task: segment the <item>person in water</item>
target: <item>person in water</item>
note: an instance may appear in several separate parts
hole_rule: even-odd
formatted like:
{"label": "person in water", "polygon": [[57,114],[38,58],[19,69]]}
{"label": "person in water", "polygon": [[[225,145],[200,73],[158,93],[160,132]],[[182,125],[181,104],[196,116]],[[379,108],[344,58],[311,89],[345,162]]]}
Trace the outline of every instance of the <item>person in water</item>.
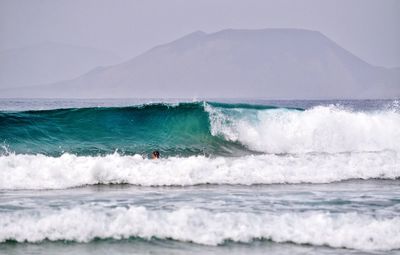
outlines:
{"label": "person in water", "polygon": [[152,154],[152,159],[159,159],[160,155],[159,151],[155,150],[157,151],[153,151]]}

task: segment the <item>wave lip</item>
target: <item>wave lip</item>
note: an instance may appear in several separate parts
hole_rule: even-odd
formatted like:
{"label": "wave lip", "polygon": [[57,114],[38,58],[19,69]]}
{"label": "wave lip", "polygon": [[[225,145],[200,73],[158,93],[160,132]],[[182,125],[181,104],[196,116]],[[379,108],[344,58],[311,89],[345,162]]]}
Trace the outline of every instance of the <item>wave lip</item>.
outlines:
{"label": "wave lip", "polygon": [[381,152],[348,153],[330,154],[299,154],[278,155],[272,154],[243,156],[235,158],[219,157],[213,158],[201,156],[182,157],[173,157],[156,160],[143,159],[140,155],[130,156],[123,156],[116,153],[105,156],[78,156],[70,154],[64,154],[60,157],[53,157],[42,155],[31,155],[11,154],[7,156],[0,156],[0,189],[58,189],[97,184],[118,184],[122,183],[147,186],[170,185],[176,185],[181,186],[203,184],[241,184],[245,185],[260,184],[293,183],[327,183],[353,179],[395,179],[400,177],[400,161],[396,152],[389,151]]}
{"label": "wave lip", "polygon": [[286,213],[280,215],[269,213],[248,213],[226,212],[214,213],[209,211],[187,207],[171,211],[152,211],[142,207],[129,206],[108,209],[83,207],[58,210],[49,210],[38,213],[20,212],[12,214],[3,214],[0,220],[0,242],[11,240],[19,242],[40,242],[45,240],[56,241],[60,240],[82,242],[89,242],[95,238],[106,239],[104,238],[123,239],[133,237],[137,237],[145,239],[157,238],[164,239],[169,238],[180,241],[209,245],[219,245],[229,240],[237,242],[251,242],[255,239],[267,239],[276,242],[291,242],[299,244],[324,245],[336,248],[347,248],[368,251],[400,249],[400,218],[381,219],[354,213],[333,214],[322,212]]}

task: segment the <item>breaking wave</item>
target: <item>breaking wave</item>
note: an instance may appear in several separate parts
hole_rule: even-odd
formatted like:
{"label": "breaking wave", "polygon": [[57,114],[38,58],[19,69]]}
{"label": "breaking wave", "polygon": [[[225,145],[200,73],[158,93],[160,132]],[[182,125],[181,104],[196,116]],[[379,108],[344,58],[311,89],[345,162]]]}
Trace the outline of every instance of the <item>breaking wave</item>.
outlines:
{"label": "breaking wave", "polygon": [[340,247],[357,249],[367,251],[400,249],[400,218],[381,218],[353,213],[340,213],[336,214],[323,212],[285,213],[280,214],[266,213],[215,212],[187,207],[171,211],[155,211],[133,206],[103,209],[89,206],[80,207],[57,210],[49,209],[34,213],[22,211],[2,215],[0,219],[0,242],[10,241],[25,242],[40,242],[46,240],[55,241],[60,240],[82,242],[89,242],[97,238],[103,239],[107,238],[122,239],[133,237],[147,239],[155,238],[164,239],[170,239],[207,245],[217,245],[222,244],[226,241],[243,242],[251,242],[256,239],[265,239],[277,242],[291,242],[299,244],[324,245],[332,247]]}
{"label": "breaking wave", "polygon": [[217,108],[210,106],[205,106],[210,115],[211,133],[216,136],[220,135],[229,141],[236,141],[253,150],[269,153],[291,153],[326,152],[330,153],[392,150],[400,153],[400,113],[393,109],[389,110],[372,112],[356,112],[336,106],[319,106],[303,111],[297,111],[283,108],[266,110]]}
{"label": "breaking wave", "polygon": [[164,156],[186,156],[201,155],[238,156],[257,153],[306,153],[310,152],[323,153],[357,152],[391,150],[400,152],[400,113],[395,109],[365,112],[348,110],[337,106],[319,106],[305,110],[289,108],[280,108],[269,106],[197,102],[171,105],[167,104],[156,104],[117,108],[110,107],[96,108],[78,108],[20,112],[0,112],[0,140],[10,151],[21,154],[41,154],[58,157],[64,153],[93,156],[110,154],[116,151],[129,155],[148,153],[157,148]]}

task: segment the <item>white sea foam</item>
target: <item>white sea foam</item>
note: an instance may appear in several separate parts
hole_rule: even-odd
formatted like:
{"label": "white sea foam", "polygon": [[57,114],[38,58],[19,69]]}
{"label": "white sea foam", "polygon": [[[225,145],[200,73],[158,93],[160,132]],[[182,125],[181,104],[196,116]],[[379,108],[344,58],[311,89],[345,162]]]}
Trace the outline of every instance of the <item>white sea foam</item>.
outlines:
{"label": "white sea foam", "polygon": [[30,155],[14,154],[0,156],[0,189],[56,189],[95,184],[124,183],[149,186],[154,185],[192,185],[209,183],[214,184],[242,184],[246,185],[257,184],[288,183],[326,183],[356,178],[364,179],[377,178],[385,178],[392,179],[400,177],[400,160],[397,152],[391,151],[375,152],[326,154],[299,154],[277,155],[271,154],[230,158],[224,157],[210,158],[202,156],[194,156],[183,158],[173,157],[156,160],[143,159],[140,155],[130,156],[123,156],[116,153],[105,156],[78,156],[64,153],[61,157],[53,157],[42,155]]}
{"label": "white sea foam", "polygon": [[300,244],[325,245],[333,247],[341,247],[365,250],[383,250],[400,249],[400,218],[377,218],[353,213],[333,214],[322,212],[288,213],[279,214],[263,213],[214,212],[186,207],[171,211],[154,211],[141,207],[100,208],[85,206],[59,210],[52,209],[42,210],[36,213],[25,211],[15,212],[11,214],[3,213],[0,218],[0,241],[13,240],[20,242],[39,242],[45,240],[68,240],[80,242],[88,242],[96,238],[107,238],[122,239],[132,237],[137,237],[148,239],[155,237],[161,239],[170,238],[181,241],[188,241],[208,245],[218,245],[227,240],[238,242],[250,242],[255,239],[267,239],[277,242],[292,242]]}
{"label": "white sea foam", "polygon": [[223,109],[205,105],[205,109],[210,113],[211,131],[213,135],[222,135],[225,139],[239,142],[254,150],[271,153],[291,153],[324,152],[334,153],[341,152],[355,152],[391,150],[400,152],[400,113],[395,109],[388,109],[383,111],[369,112],[355,112],[335,106],[319,106],[303,111],[283,109],[256,110],[246,109]]}

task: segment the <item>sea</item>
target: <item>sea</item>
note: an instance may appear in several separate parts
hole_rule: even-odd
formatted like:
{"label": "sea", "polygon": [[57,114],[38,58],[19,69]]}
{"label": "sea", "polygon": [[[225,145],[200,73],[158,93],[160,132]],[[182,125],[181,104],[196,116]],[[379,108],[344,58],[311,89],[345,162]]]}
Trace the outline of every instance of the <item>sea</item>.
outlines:
{"label": "sea", "polygon": [[[186,99],[94,99],[90,100],[44,99],[0,99],[0,254],[230,254],[277,254],[281,255],[304,254],[400,254],[400,100],[306,100],[218,99],[208,100]],[[160,151],[160,159],[150,159],[153,150]]]}

